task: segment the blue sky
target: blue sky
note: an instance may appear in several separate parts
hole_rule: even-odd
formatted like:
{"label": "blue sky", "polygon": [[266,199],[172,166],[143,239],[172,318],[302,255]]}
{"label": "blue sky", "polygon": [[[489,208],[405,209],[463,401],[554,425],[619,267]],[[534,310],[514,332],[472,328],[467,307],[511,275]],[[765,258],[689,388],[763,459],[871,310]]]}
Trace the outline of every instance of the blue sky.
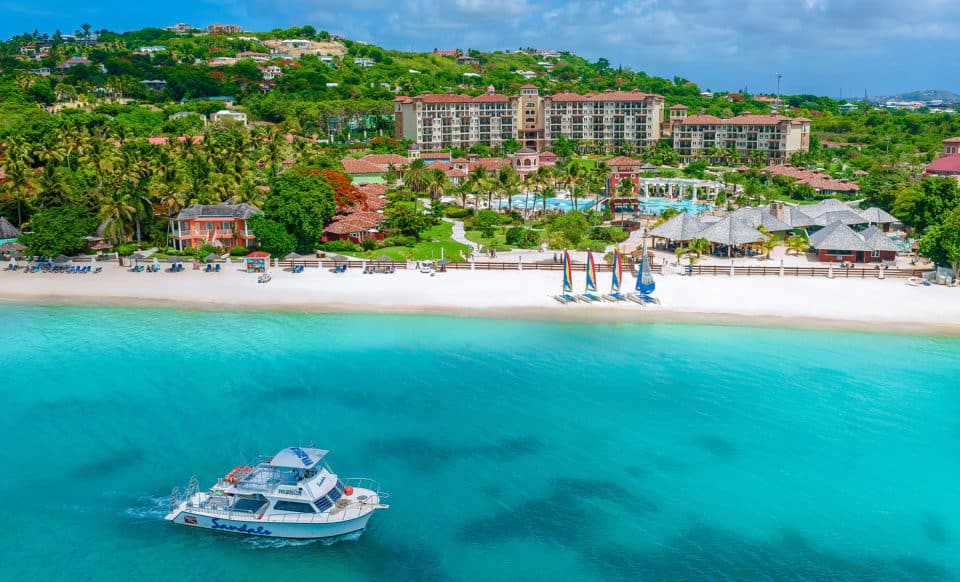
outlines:
{"label": "blue sky", "polygon": [[604,56],[612,63],[663,76],[683,75],[706,89],[725,90],[775,91],[777,73],[783,73],[782,92],[853,96],[888,94],[926,88],[947,89],[960,93],[960,58],[956,57],[960,33],[960,1],[950,0],[473,0],[170,0],[157,4],[110,0],[49,4],[0,0],[0,10],[7,15],[0,24],[0,35],[6,37],[34,29],[72,31],[85,21],[97,29],[125,30],[184,22],[201,27],[213,22],[236,23],[254,31],[307,24],[394,49],[427,51],[438,48],[510,49],[529,46],[572,51],[591,60]]}

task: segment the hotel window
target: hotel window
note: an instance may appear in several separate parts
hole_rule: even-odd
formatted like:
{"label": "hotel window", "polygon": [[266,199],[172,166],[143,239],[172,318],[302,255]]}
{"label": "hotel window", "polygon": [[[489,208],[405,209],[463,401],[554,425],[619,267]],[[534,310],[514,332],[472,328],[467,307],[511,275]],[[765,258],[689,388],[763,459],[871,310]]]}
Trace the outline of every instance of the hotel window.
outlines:
{"label": "hotel window", "polygon": [[203,229],[208,231],[214,229],[214,223],[210,222],[204,222],[203,225]]}

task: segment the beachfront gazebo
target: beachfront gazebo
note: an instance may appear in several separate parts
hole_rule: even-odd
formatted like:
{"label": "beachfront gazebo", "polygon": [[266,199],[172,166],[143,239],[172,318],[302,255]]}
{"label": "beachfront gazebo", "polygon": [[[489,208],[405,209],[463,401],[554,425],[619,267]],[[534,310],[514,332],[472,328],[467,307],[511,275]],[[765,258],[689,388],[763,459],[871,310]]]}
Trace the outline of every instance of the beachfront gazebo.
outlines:
{"label": "beachfront gazebo", "polygon": [[727,257],[731,256],[733,247],[743,246],[765,240],[766,236],[743,219],[729,215],[706,226],[697,234],[696,238],[703,238],[715,245],[722,245],[727,247]]}
{"label": "beachfront gazebo", "polygon": [[683,212],[667,220],[667,221],[648,231],[647,235],[652,237],[665,239],[671,242],[686,242],[694,238],[698,238],[698,234],[704,227],[696,218],[685,212]]}

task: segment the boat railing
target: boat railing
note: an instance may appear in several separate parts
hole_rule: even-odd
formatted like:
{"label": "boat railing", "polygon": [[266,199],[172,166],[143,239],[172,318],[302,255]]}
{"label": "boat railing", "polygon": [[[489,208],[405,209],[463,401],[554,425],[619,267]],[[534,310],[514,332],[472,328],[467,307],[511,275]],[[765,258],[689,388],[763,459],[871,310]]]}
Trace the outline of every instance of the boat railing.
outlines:
{"label": "boat railing", "polygon": [[380,483],[376,480],[364,477],[360,477],[356,478],[345,478],[340,480],[345,484],[355,488],[373,490],[381,500],[389,497],[389,494],[381,491]]}

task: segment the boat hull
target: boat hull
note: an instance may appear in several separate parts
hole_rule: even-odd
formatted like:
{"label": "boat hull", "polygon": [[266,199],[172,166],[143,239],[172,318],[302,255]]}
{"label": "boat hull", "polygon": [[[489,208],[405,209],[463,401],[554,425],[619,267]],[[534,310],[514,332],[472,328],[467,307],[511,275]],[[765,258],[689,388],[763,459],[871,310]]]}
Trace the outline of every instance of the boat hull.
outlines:
{"label": "boat hull", "polygon": [[179,511],[166,517],[168,520],[180,525],[252,536],[303,539],[319,539],[340,536],[364,529],[373,512],[370,512],[353,519],[327,523],[293,522],[271,521],[267,518],[260,520],[240,520],[208,515],[198,512]]}

